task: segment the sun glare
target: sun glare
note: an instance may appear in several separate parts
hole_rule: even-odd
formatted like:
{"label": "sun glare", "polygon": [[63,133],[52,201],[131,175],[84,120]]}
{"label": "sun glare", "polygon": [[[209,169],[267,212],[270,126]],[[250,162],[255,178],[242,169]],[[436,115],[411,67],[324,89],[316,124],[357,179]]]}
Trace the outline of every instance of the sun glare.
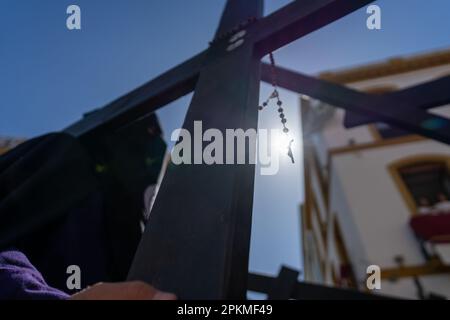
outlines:
{"label": "sun glare", "polygon": [[287,135],[280,130],[275,133],[272,134],[271,141],[271,149],[273,152],[277,152],[281,154],[286,154],[288,151],[290,143],[291,143],[291,146],[293,153],[295,150],[295,143],[290,142],[293,140],[291,136]]}

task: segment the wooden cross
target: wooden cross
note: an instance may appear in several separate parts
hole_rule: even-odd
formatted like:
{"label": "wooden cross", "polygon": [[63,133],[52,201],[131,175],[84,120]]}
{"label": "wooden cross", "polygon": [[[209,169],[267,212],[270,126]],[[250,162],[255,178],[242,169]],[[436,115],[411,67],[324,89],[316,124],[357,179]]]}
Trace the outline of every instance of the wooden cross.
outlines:
{"label": "wooden cross", "polygon": [[[372,2],[374,0],[298,0],[266,17],[262,17],[263,0],[228,0],[214,40],[206,50],[103,108],[95,111],[65,130],[76,136],[88,136],[106,130],[115,130],[195,90],[183,127],[192,133],[194,121],[202,121],[204,129],[215,128],[220,130],[240,128],[244,130],[257,127],[259,89],[261,77],[267,81],[266,67],[260,63],[263,56],[332,22]],[[242,299],[246,297],[255,165],[170,165],[163,180],[148,223],[129,274],[129,279],[144,280],[163,290],[173,292],[183,299]],[[438,101],[432,97],[449,79],[444,79],[431,89],[420,87],[421,103],[408,98],[408,94],[397,96],[382,96],[378,98],[280,68],[279,86],[310,96],[363,115],[366,121],[382,121],[448,143],[450,136],[448,119],[428,114],[424,108]],[[439,102],[449,101],[449,92],[441,93]]]}

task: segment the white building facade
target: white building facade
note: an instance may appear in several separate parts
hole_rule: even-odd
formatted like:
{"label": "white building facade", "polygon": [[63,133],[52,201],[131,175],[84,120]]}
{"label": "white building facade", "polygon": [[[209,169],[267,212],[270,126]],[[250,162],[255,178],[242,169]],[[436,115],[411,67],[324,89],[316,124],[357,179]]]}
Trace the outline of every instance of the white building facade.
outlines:
{"label": "white building facade", "polygon": [[[302,96],[301,100],[305,155],[305,202],[302,208],[303,243],[305,280],[334,286],[355,288],[366,292],[367,266],[376,265],[381,268],[381,289],[374,292],[398,297],[414,299],[441,298],[450,298],[450,180],[450,146],[379,123],[363,125],[349,129],[344,127],[345,111]],[[380,94],[403,89],[450,74],[450,49],[421,55],[392,59],[388,61],[340,71],[321,74],[321,78],[373,94]],[[450,104],[432,110],[441,115],[450,117]]]}

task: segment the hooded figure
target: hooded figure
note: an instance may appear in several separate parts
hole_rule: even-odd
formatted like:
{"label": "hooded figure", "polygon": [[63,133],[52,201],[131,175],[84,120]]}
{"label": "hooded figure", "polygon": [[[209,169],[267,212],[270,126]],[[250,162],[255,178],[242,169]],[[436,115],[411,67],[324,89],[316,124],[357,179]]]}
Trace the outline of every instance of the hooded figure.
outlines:
{"label": "hooded figure", "polygon": [[143,194],[146,188],[156,182],[166,149],[156,117],[153,115],[119,132],[98,134],[78,139],[64,133],[53,133],[27,141],[0,157],[0,252],[22,252],[42,275],[48,285],[70,294],[76,293],[66,288],[67,268],[72,265],[80,266],[82,288],[101,281],[124,281],[142,233]]}

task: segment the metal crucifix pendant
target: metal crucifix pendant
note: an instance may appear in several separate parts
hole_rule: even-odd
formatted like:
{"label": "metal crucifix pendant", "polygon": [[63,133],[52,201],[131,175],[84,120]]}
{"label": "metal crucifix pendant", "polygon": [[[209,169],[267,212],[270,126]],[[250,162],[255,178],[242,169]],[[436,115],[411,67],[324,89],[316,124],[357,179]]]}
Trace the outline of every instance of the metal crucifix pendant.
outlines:
{"label": "metal crucifix pendant", "polygon": [[294,142],[293,138],[289,143],[288,149],[288,153],[287,154],[290,158],[293,164],[295,163],[293,154],[292,149],[292,143]]}

